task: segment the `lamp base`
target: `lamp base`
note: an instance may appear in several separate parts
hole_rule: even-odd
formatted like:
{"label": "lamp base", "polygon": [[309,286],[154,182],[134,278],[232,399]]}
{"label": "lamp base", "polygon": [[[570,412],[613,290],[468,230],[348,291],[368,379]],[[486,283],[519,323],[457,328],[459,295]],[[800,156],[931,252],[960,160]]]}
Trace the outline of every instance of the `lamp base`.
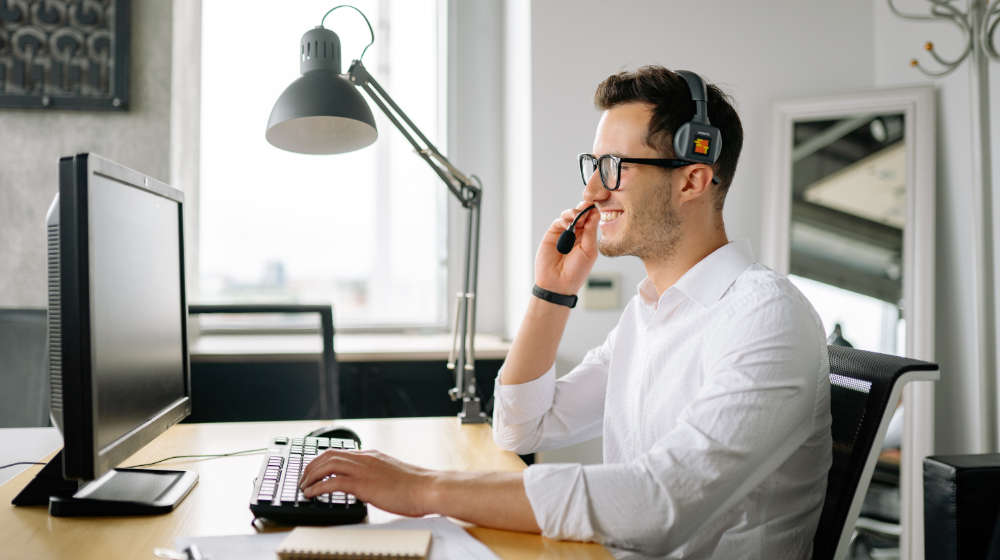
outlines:
{"label": "lamp base", "polygon": [[462,411],[458,414],[461,424],[473,424],[486,423],[490,420],[482,411],[479,397],[465,397],[463,400],[463,406]]}

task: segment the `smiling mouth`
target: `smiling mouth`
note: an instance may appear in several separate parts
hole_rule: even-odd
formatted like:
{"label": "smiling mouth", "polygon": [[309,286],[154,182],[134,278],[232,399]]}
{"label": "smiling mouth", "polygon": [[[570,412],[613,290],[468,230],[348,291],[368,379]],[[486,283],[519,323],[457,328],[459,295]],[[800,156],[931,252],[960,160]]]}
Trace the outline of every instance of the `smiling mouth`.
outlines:
{"label": "smiling mouth", "polygon": [[620,210],[608,210],[600,212],[600,220],[601,224],[609,223],[612,222],[618,218],[624,213]]}

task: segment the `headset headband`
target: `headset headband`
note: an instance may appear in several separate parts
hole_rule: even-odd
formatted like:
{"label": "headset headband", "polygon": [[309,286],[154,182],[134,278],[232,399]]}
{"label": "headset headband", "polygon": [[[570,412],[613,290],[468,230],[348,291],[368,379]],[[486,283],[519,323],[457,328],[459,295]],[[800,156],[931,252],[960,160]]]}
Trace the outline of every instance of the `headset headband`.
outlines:
{"label": "headset headband", "polygon": [[682,77],[687,84],[690,91],[691,97],[695,105],[695,114],[691,120],[698,123],[709,125],[710,123],[707,113],[707,88],[699,75],[693,72],[684,70],[680,70],[675,72]]}

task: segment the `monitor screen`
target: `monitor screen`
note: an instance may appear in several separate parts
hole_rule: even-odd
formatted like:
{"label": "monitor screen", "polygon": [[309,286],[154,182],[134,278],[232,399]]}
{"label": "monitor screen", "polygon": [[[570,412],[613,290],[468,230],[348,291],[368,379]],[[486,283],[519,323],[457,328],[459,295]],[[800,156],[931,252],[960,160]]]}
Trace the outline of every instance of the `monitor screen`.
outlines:
{"label": "monitor screen", "polygon": [[183,193],[153,178],[90,153],[61,158],[59,194],[49,213],[49,343],[52,416],[63,435],[63,476],[68,479],[92,480],[115,467],[191,411],[186,334],[187,313],[184,282]]}
{"label": "monitor screen", "polygon": [[180,239],[178,235],[178,203],[107,176],[95,174],[89,183],[89,246],[91,306],[91,353],[95,392],[95,444],[102,450],[185,396],[184,348],[182,339]]}

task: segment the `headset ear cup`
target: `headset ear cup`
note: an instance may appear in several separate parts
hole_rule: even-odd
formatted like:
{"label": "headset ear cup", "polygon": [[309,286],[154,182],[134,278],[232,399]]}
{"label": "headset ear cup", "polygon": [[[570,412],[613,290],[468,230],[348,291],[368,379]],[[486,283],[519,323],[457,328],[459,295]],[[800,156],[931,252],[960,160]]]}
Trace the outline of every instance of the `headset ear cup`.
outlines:
{"label": "headset ear cup", "polygon": [[721,130],[711,125],[707,113],[707,107],[708,95],[706,86],[700,77],[695,72],[681,70],[677,72],[686,82],[695,106],[695,113],[691,120],[680,126],[675,133],[673,143],[676,158],[695,163],[715,164],[721,152],[722,146]]}
{"label": "headset ear cup", "polygon": [[673,145],[675,154],[674,158],[685,160],[689,159],[689,139],[691,131],[691,122],[686,122],[675,131],[673,139]]}

